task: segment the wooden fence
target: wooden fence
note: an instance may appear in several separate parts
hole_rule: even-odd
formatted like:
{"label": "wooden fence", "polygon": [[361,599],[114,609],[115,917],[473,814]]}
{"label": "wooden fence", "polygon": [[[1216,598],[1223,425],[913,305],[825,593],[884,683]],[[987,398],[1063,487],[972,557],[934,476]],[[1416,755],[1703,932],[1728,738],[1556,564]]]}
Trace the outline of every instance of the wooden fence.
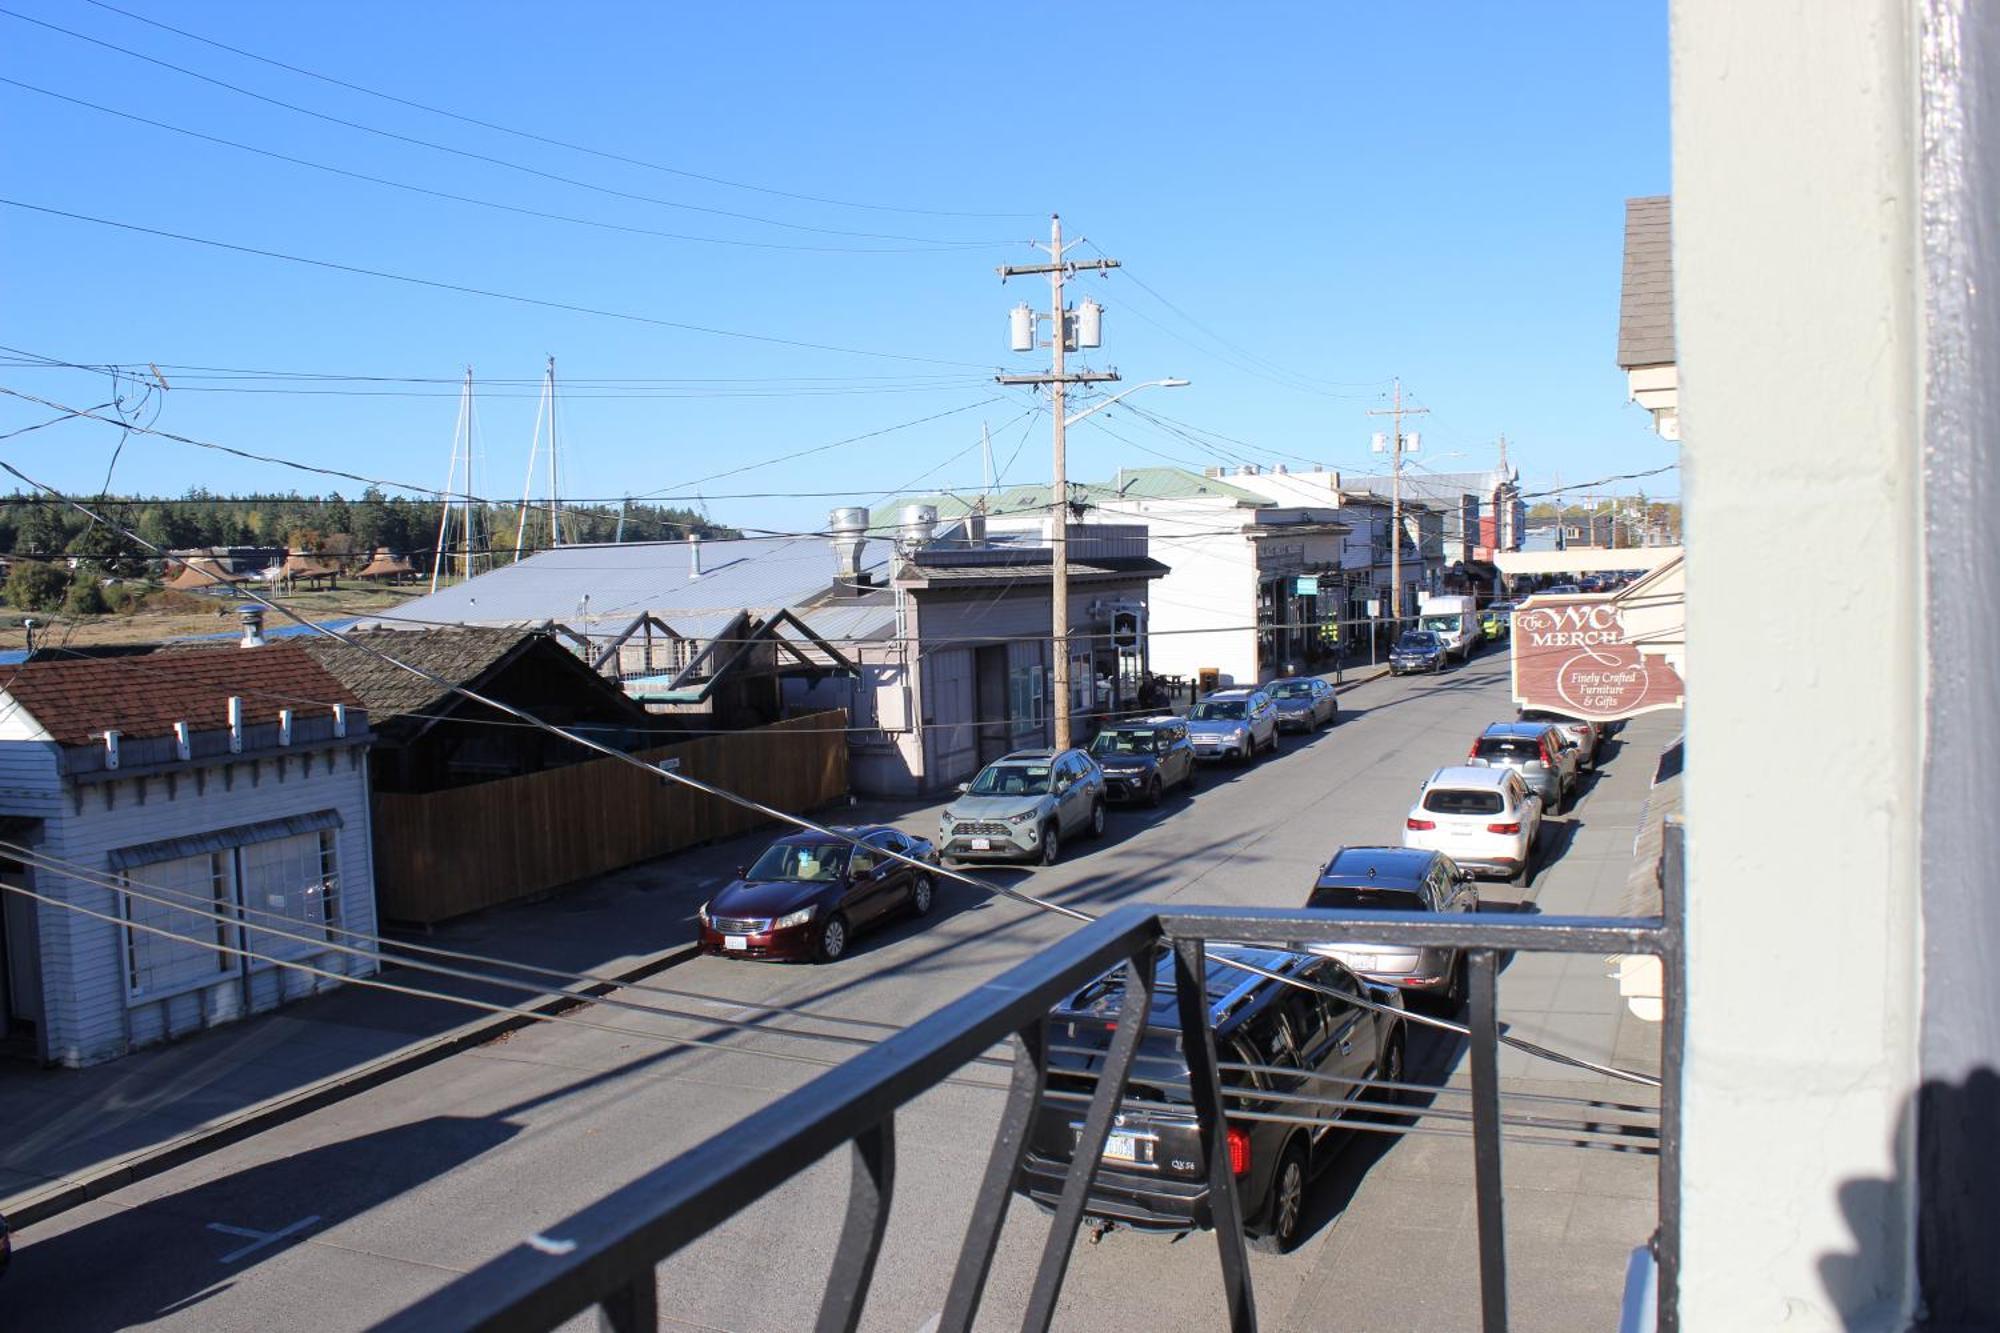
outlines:
{"label": "wooden fence", "polygon": [[[428,794],[377,793],[373,798],[374,867],[380,916],[387,920],[430,923],[537,894],[696,844],[734,836],[768,821],[758,814],[606,758],[545,772]],[[797,717],[756,730],[706,737],[640,753],[647,760],[679,758],[682,773],[784,810],[803,812],[849,792],[844,709]]]}

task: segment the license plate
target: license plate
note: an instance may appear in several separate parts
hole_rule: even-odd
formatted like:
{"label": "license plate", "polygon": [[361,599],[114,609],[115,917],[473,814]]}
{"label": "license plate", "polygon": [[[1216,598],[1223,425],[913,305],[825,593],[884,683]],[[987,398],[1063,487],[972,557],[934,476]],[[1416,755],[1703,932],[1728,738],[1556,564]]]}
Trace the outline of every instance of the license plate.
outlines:
{"label": "license plate", "polygon": [[738,935],[724,935],[724,946],[725,950],[738,951],[746,950],[749,946],[748,936]]}
{"label": "license plate", "polygon": [[1102,1156],[1106,1160],[1130,1162],[1136,1163],[1138,1159],[1138,1139],[1132,1134],[1114,1132],[1108,1136]]}
{"label": "license plate", "polygon": [[972,850],[990,850],[992,845],[990,838],[972,838],[970,844]]}

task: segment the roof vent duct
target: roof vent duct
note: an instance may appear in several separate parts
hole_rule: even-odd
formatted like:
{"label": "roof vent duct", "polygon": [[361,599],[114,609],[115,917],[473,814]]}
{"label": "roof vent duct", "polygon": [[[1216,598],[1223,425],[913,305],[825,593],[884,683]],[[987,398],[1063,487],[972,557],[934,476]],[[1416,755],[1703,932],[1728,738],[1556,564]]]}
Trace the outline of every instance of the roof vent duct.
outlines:
{"label": "roof vent duct", "polygon": [[267,642],[264,632],[264,607],[257,605],[246,605],[238,608],[238,613],[242,626],[242,636],[239,646],[246,649],[264,646]]}
{"label": "roof vent duct", "polygon": [[854,586],[862,581],[861,553],[867,539],[866,535],[870,511],[864,507],[841,507],[830,510],[828,530],[836,561],[836,582]]}
{"label": "roof vent duct", "polygon": [[690,581],[698,580],[702,574],[700,542],[701,538],[699,531],[690,531],[687,536],[689,555],[689,568],[688,577]]}
{"label": "roof vent duct", "polygon": [[934,537],[939,513],[934,504],[911,504],[904,507],[901,512],[901,530],[900,539],[905,549],[913,551],[928,545]]}

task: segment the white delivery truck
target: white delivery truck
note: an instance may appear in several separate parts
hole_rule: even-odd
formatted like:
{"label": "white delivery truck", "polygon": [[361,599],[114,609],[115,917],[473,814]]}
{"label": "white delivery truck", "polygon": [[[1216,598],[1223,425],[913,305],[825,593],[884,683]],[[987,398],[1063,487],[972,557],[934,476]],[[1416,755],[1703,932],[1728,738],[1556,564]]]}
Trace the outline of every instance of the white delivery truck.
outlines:
{"label": "white delivery truck", "polygon": [[1475,597],[1467,595],[1430,595],[1419,597],[1419,628],[1437,633],[1446,644],[1448,656],[1467,661],[1482,640]]}

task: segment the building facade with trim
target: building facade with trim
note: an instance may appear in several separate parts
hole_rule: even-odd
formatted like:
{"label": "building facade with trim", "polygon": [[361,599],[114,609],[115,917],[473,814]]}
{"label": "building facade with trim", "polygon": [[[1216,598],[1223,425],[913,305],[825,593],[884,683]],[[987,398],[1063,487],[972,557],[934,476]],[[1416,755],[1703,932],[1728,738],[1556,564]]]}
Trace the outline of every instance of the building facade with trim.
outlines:
{"label": "building facade with trim", "polygon": [[0,843],[0,900],[0,995],[9,1045],[43,1063],[82,1066],[278,1006],[379,969],[372,949],[343,953],[330,927],[371,935],[376,930],[366,752],[371,739],[365,709],[295,644],[274,643],[247,650],[233,647],[102,658],[28,661],[0,685]]}

